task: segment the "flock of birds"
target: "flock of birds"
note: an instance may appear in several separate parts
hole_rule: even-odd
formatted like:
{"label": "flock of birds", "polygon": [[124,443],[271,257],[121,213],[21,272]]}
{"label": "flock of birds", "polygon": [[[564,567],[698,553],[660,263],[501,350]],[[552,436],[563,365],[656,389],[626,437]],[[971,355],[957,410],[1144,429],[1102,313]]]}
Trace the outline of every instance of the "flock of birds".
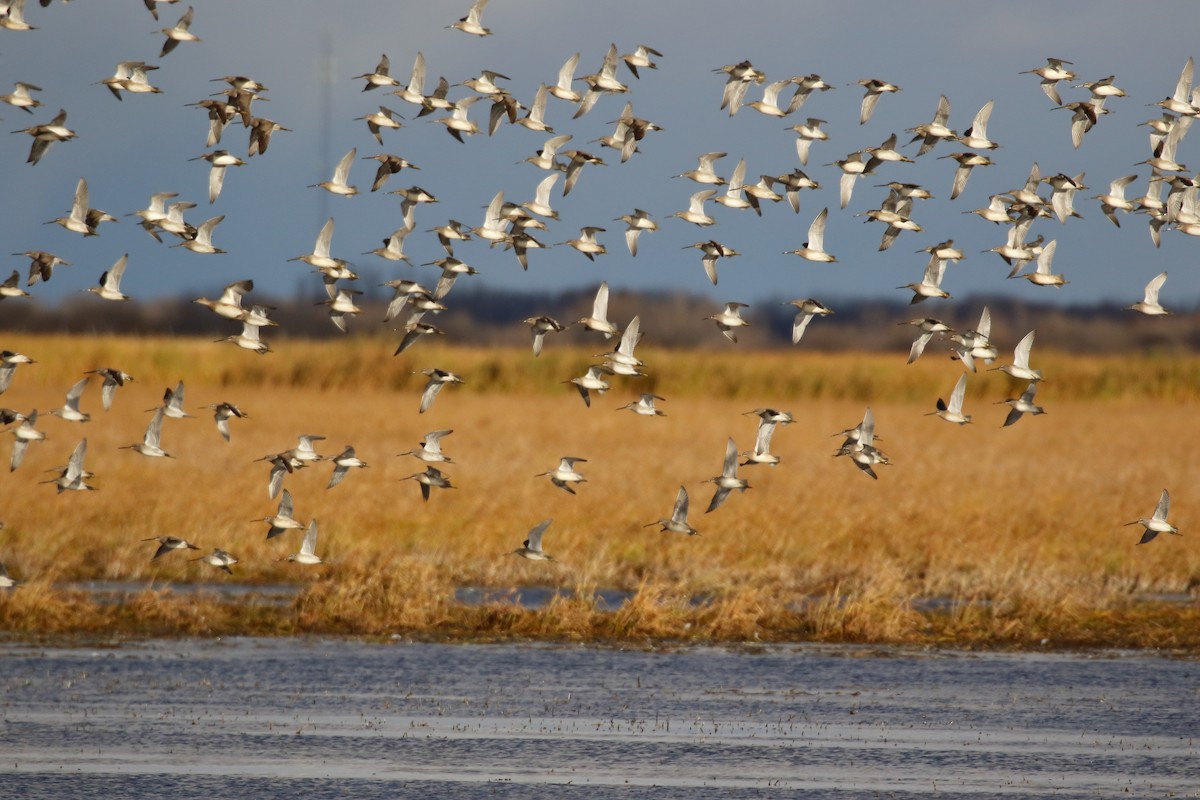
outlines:
{"label": "flock of birds", "polygon": [[[444,77],[427,93],[425,57],[417,52],[407,81],[393,75],[387,55],[355,78],[363,91],[391,97],[439,123],[459,143],[512,126],[548,136],[525,162],[545,173],[532,200],[516,204],[495,191],[476,227],[452,219],[430,229],[444,250],[432,290],[411,278],[387,281],[394,294],[384,317],[402,332],[395,356],[442,332],[431,320],[444,310],[458,278],[478,273],[455,252],[470,239],[511,251],[524,270],[531,251],[567,245],[593,261],[607,252],[598,225],[583,226],[578,237],[551,246],[543,233],[559,215],[552,202],[587,184],[582,174],[609,165],[602,155],[569,146],[574,136],[551,127],[552,108],[566,108],[576,122],[609,96],[624,96],[666,56],[641,44],[622,54],[614,43],[600,59],[597,71],[576,76],[582,55],[569,56],[553,81],[536,86],[529,106],[518,100],[503,74],[489,69],[452,85]],[[1144,213],[1156,247],[1164,230],[1200,236],[1199,184],[1176,159],[1180,144],[1200,111],[1200,88],[1193,90],[1193,60],[1187,59],[1171,95],[1156,103],[1161,116],[1149,121],[1148,181],[1142,197],[1125,198],[1137,174],[1117,176],[1095,200],[1114,226],[1128,213]],[[967,212],[1005,229],[1004,243],[991,249],[1011,267],[1009,277],[1061,288],[1068,280],[1052,271],[1057,241],[1030,235],[1035,224],[1051,218],[1065,225],[1081,215],[1074,208],[1076,193],[1086,188],[1083,175],[1043,174],[1035,162],[1023,184],[989,197],[988,205]],[[806,171],[813,146],[829,147],[824,120],[814,116],[792,126],[798,163],[785,172],[748,179],[744,157],[727,173],[719,169],[727,152],[698,153],[696,168],[675,175],[701,186],[671,218],[705,231],[717,223],[706,202],[763,216],[764,207],[785,202],[799,214],[801,193],[822,188]],[[877,146],[863,147],[825,166],[838,168],[839,208],[846,209],[859,182],[891,164],[910,162],[939,148],[962,147],[939,157],[957,162],[949,198],[962,195],[974,170],[994,165],[988,154],[1001,146],[987,135],[994,103],[985,103],[962,134],[950,127],[950,101],[942,95],[930,121],[910,128],[911,157],[895,132]],[[290,128],[259,114],[267,87],[254,77],[225,75],[222,92],[190,104],[206,112],[208,151],[191,159],[208,163],[208,204],[218,203],[228,172],[268,153],[273,135]],[[300,564],[320,564],[317,523],[294,518],[294,498],[282,485],[286,475],[325,460],[333,464],[329,490],[365,464],[349,446],[337,457],[316,452],[322,436],[301,434],[296,447],[260,458],[270,464],[268,495],[280,503],[268,522],[267,538],[304,530],[300,551],[285,557]],[[964,408],[970,374],[1000,358],[987,307],[974,329],[959,332],[932,316],[907,320],[918,332],[907,357],[912,364],[936,338],[963,367],[948,397],[929,414],[961,426],[973,420]],[[746,60],[713,70],[725,76],[718,103],[731,116],[749,110],[776,119],[792,118],[814,95],[835,88],[814,73],[772,80]],[[590,314],[573,322],[616,344],[582,375],[568,378],[588,407],[618,379],[644,377],[646,365],[635,353],[643,335],[638,315],[621,328],[609,316],[609,285],[601,282]],[[1070,112],[1070,137],[1076,148],[1125,95],[1112,76],[1078,83],[1070,61],[1051,58],[1031,71],[1053,106]],[[224,252],[214,241],[223,214],[194,225],[184,216],[198,205],[163,190],[131,214],[150,237],[204,256]],[[322,277],[330,319],[342,332],[359,312],[352,261],[333,255],[334,217],[319,230],[311,253],[295,256]],[[770,446],[776,428],[794,421],[788,412],[759,407],[754,446],[742,452],[729,437],[707,514],[720,508],[732,493],[749,487],[739,468],[781,462]],[[261,355],[272,351],[263,333],[276,325],[268,305],[247,300],[256,287],[248,278],[227,285],[218,298],[194,301],[242,327],[223,340]],[[861,215],[885,226],[878,250],[890,249],[901,234],[922,232],[917,208],[933,194],[919,185],[892,179],[879,206]],[[1034,329],[1016,344],[1011,362],[996,367],[1026,386],[1010,405],[1004,427],[1044,412],[1034,399],[1043,373],[1031,366]],[[418,208],[437,202],[436,195],[416,185],[387,192],[400,197],[401,223],[372,254],[394,264],[409,262],[404,243],[417,229]],[[49,412],[70,424],[90,420],[80,403],[94,376],[100,380],[105,411],[132,375],[116,367],[97,367],[67,390],[63,405]],[[951,296],[942,287],[944,275],[965,256],[949,239],[921,248],[930,256],[920,280],[907,284],[912,304]],[[630,100],[599,144],[623,164],[662,126],[637,115]],[[165,420],[187,418],[183,380],[167,391],[140,440],[127,447],[145,458],[169,458],[161,443]],[[837,450],[872,480],[889,458],[876,444],[875,421],[870,408]],[[452,429],[429,431],[420,447],[406,453],[427,465],[411,476],[428,502],[432,491],[453,486],[439,465],[452,463],[440,445]],[[79,178],[68,215],[51,220],[68,232],[94,238],[117,216],[91,206],[87,180]],[[76,137],[64,108],[44,122],[16,131],[32,137],[27,163],[34,166]],[[160,94],[150,75],[161,66],[130,59],[117,64],[113,76],[97,81],[116,97]],[[9,470],[18,470],[28,446],[46,439],[37,412],[2,408],[0,418],[14,438]],[[28,250],[29,271],[25,289],[16,270],[0,287],[0,300],[22,298],[67,262],[46,250]],[[806,261],[829,264],[838,260],[825,236],[828,206],[814,216],[804,242],[788,252]],[[84,438],[52,481],[58,492],[91,490]],[[360,157],[351,146],[329,178],[310,186],[347,199],[361,193],[351,174]],[[189,6],[171,27],[163,28],[160,58],[201,41],[191,30],[195,12]],[[625,247],[636,258],[640,239],[660,229],[651,212],[637,208],[616,218],[625,224]],[[379,153],[364,157],[379,162],[368,193],[379,192],[392,178],[420,167],[397,154]],[[89,291],[106,301],[130,301],[121,287],[129,256],[121,255]],[[404,125],[397,111],[383,105],[360,117],[379,146]],[[883,79],[863,78],[859,125],[867,125],[879,103],[901,88]],[[569,455],[540,476],[573,495],[587,459]],[[740,253],[712,237],[695,243],[706,277],[716,286],[718,263]],[[688,490],[681,485],[669,516],[648,525],[691,536]],[[37,84],[19,81],[0,101],[33,116],[43,104]],[[417,411],[426,412],[444,388],[464,381],[451,371],[430,367]],[[834,312],[815,298],[797,298],[792,342],[799,343],[812,319]],[[1168,314],[1158,298],[1168,274],[1155,275],[1131,310],[1151,317]],[[732,301],[708,318],[735,344],[746,303]],[[1152,516],[1132,523],[1144,526],[1143,544],[1162,532],[1179,533],[1167,520],[1169,498],[1165,489]],[[570,327],[544,314],[527,318],[535,358],[549,337]],[[461,19],[446,26],[479,38],[493,34],[482,22],[488,0],[477,0]],[[0,0],[0,29],[29,32],[23,0]],[[17,367],[35,362],[23,353],[0,351],[0,394],[10,389]],[[516,556],[549,561],[541,543],[551,519],[532,527]],[[230,441],[230,421],[246,416],[235,403],[210,404],[220,436]],[[621,408],[646,417],[662,416],[659,394],[647,393]],[[249,141],[245,159],[220,146],[234,123],[242,126]],[[151,558],[198,549],[180,537],[162,536]],[[228,572],[238,559],[219,547],[196,559]],[[1087,92],[1083,99],[1062,102],[1062,83]],[[154,18],[174,0],[144,0]],[[471,118],[480,102],[489,106],[486,123]],[[0,586],[15,583],[0,565]]]}

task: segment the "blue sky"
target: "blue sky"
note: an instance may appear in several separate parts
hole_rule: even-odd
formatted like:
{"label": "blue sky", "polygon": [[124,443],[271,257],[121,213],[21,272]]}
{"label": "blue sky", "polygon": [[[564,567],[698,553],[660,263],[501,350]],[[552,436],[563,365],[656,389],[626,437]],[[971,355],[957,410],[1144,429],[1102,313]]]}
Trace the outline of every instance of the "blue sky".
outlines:
{"label": "blue sky", "polygon": [[[406,82],[417,51],[428,61],[427,92],[444,75],[452,84],[494,69],[516,98],[529,105],[540,82],[552,83],[566,57],[581,52],[578,76],[597,70],[611,42],[624,54],[645,43],[665,54],[637,80],[619,67],[630,93],[602,97],[590,114],[572,121],[573,107],[551,97],[546,120],[609,165],[586,168],[571,196],[553,195],[562,218],[538,237],[548,244],[575,238],[583,225],[599,226],[609,252],[592,263],[567,246],[529,253],[530,271],[522,272],[512,254],[472,240],[455,251],[481,274],[463,280],[478,288],[559,289],[591,287],[606,279],[616,288],[677,290],[748,303],[767,296],[908,299],[896,286],[921,279],[927,245],[952,237],[968,256],[942,284],[958,300],[983,292],[1065,303],[1129,305],[1158,271],[1171,272],[1161,298],[1168,308],[1189,308],[1200,302],[1199,240],[1168,230],[1155,250],[1143,215],[1126,215],[1117,230],[1091,199],[1119,175],[1136,174],[1128,196],[1142,195],[1149,175],[1147,121],[1160,115],[1150,104],[1172,93],[1200,17],[1194,3],[1022,2],[999,4],[804,2],[568,2],[492,0],[482,18],[495,35],[480,39],[445,27],[467,12],[468,3],[276,0],[196,2],[192,31],[202,38],[159,59],[162,34],[186,6],[164,4],[157,24],[138,0],[79,1],[25,9],[34,32],[0,31],[0,84],[27,81],[43,87],[34,115],[0,105],[5,131],[47,121],[62,107],[79,139],[54,145],[36,167],[25,164],[30,141],[24,133],[0,136],[0,222],[5,272],[28,267],[14,252],[42,248],[74,263],[33,289],[35,299],[51,303],[91,285],[123,252],[131,255],[123,289],[138,300],[185,292],[211,296],[230,281],[253,277],[263,293],[286,296],[321,285],[307,266],[287,259],[309,252],[327,215],[337,219],[332,252],[353,262],[365,289],[396,276],[436,282],[436,271],[363,255],[401,223],[398,197],[368,191],[376,162],[357,160],[350,175],[363,194],[346,200],[307,186],[326,179],[343,152],[400,154],[422,168],[391,177],[387,190],[418,184],[440,200],[420,208],[405,250],[418,265],[444,255],[430,228],[454,218],[475,227],[496,191],[517,202],[529,201],[545,173],[524,162],[548,136],[511,125],[458,143],[438,124],[382,90],[363,92],[360,79],[387,52],[394,76]],[[1003,229],[961,212],[986,205],[988,195],[1020,187],[1035,160],[1044,175],[1086,173],[1076,204],[1083,220],[1040,220],[1032,230],[1058,242],[1054,267],[1071,281],[1061,290],[1005,279],[1009,269],[988,248],[1003,243]],[[961,198],[948,200],[955,162],[936,158],[964,148],[944,142],[914,164],[887,164],[857,184],[849,209],[838,211],[838,169],[825,164],[885,138],[932,119],[940,93],[950,98],[950,126],[961,132],[986,100],[996,101],[988,133],[1003,146],[991,154],[996,166],[976,170]],[[814,145],[806,172],[824,187],[804,194],[798,216],[784,204],[766,206],[762,217],[708,203],[719,224],[703,229],[672,217],[701,186],[672,176],[694,167],[701,152],[727,151],[717,170],[726,177],[743,156],[750,180],[800,167],[789,127],[809,116],[826,119],[831,141]],[[217,203],[206,203],[207,162],[188,160],[205,152],[206,116],[189,104],[225,87],[210,80],[229,74],[250,75],[270,87],[255,111],[294,130],[277,134],[268,152],[229,172]],[[817,72],[837,89],[813,95],[795,116],[779,121],[744,107],[734,118],[718,108],[725,76],[712,70],[747,58],[771,80]],[[1069,112],[1055,110],[1029,71],[1051,56],[1072,61],[1081,81],[1112,75],[1129,96],[1109,100],[1110,113],[1072,149]],[[198,204],[186,217],[194,224],[224,213],[214,241],[227,255],[202,256],[155,242],[123,215],[143,207],[151,194],[165,190]],[[880,206],[888,180],[920,183],[936,195],[912,212],[924,233],[903,233],[890,251],[876,252],[883,227],[855,215]],[[78,178],[89,180],[92,204],[122,218],[89,239],[41,223],[66,213]],[[610,134],[625,102],[664,130],[648,134],[630,161],[590,140]],[[159,65],[150,78],[164,93],[115,100],[99,82],[123,59]],[[817,211],[830,207],[826,244],[839,264],[813,264],[782,253],[800,246]],[[662,230],[643,236],[638,257],[629,257],[617,217],[639,207],[651,212]],[[709,285],[692,244],[713,237],[743,254],[720,263],[720,285]],[[889,79],[903,91],[883,98],[869,123],[859,126],[860,78]],[[404,129],[386,132],[380,148],[359,118],[382,103],[404,115]],[[220,145],[245,158],[246,132],[234,123]],[[1200,168],[1195,132],[1180,146],[1178,161]],[[488,102],[478,102],[469,116],[486,127]],[[1063,100],[1086,99],[1087,91],[1062,85]],[[454,86],[452,100],[472,93]]]}

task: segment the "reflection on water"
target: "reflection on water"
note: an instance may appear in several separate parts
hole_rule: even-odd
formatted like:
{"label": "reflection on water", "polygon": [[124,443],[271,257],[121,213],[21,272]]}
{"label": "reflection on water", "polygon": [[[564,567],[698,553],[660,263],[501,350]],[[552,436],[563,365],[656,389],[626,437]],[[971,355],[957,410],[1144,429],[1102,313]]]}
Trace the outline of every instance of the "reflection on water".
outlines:
{"label": "reflection on water", "polygon": [[1200,796],[1200,745],[1191,738],[1197,722],[1197,663],[1134,655],[981,655],[880,649],[785,647],[736,652],[709,648],[636,652],[563,646],[378,644],[326,639],[163,641],[100,649],[48,649],[19,645],[0,645],[0,782],[5,797],[348,797],[503,798],[646,797],[706,798],[926,796],[1031,797]]}

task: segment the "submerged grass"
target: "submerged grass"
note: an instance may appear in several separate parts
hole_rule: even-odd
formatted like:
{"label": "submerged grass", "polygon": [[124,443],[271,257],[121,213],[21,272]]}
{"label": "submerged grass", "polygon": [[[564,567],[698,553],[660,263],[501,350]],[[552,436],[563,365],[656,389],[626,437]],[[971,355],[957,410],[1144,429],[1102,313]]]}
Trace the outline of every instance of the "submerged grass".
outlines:
{"label": "submerged grass", "polygon": [[[20,367],[3,404],[42,410],[46,441],[31,445],[21,469],[0,477],[4,500],[0,558],[24,585],[0,596],[0,630],[22,637],[102,631],[125,635],[320,633],[441,638],[529,638],[617,641],[838,641],[1010,647],[1073,646],[1163,647],[1199,652],[1200,554],[1189,537],[1199,516],[1198,452],[1165,432],[1189,431],[1200,390],[1200,358],[1078,357],[1038,352],[1036,365],[1048,374],[1037,395],[1048,413],[1002,429],[1004,400],[1023,389],[997,371],[971,376],[965,405],[976,424],[959,428],[925,415],[953,384],[962,367],[935,355],[908,367],[897,356],[639,350],[654,378],[618,384],[587,409],[566,379],[583,373],[591,352],[548,347],[539,360],[524,350],[418,347],[394,360],[378,339],[292,343],[263,358],[200,340],[11,336],[3,344],[40,362]],[[299,533],[265,541],[265,522],[277,504],[266,496],[268,466],[253,459],[292,447],[301,432],[325,435],[317,450],[330,455],[350,443],[371,466],[327,491],[330,466],[321,464],[286,477],[300,520],[319,519],[318,552],[328,563],[309,569],[280,559],[299,548]],[[742,414],[761,405],[790,410],[799,422],[776,431],[780,467],[743,467],[752,489],[704,515],[727,437],[749,449],[758,419]],[[103,366],[122,367],[138,380],[118,391],[112,412],[102,412],[94,384],[83,395],[92,423],[67,423],[47,415],[82,371]],[[833,453],[840,441],[829,434],[856,424],[869,404],[891,465],[874,482]],[[162,445],[178,459],[149,459],[119,448],[139,440],[163,389],[185,377],[192,420],[167,420]],[[456,430],[442,441],[454,487],[423,501],[411,476],[426,465],[400,454],[438,427]],[[97,491],[56,495],[44,470],[62,463],[83,435]],[[513,602],[459,603],[454,590],[465,585],[487,588],[546,587],[559,592],[544,608],[524,608]],[[150,561],[160,535],[173,535],[238,556],[232,578],[176,552]],[[1163,486],[1172,489],[1171,519],[1186,534],[1135,546],[1140,529],[1122,524],[1150,512]],[[666,534],[644,524],[667,514],[680,484],[689,489],[697,538]],[[301,585],[298,595],[280,605],[220,595],[224,583]],[[580,456],[587,481],[573,498],[538,476],[565,455]],[[468,382],[445,390],[427,414],[416,413],[426,366],[454,370]],[[508,556],[534,524],[552,516],[543,546],[558,560],[539,564]],[[153,586],[114,603],[68,586],[89,579]],[[228,399],[250,414],[231,423],[233,442],[221,441],[203,405]],[[646,419],[617,409],[642,391],[662,393],[667,418]],[[615,611],[597,601],[600,588],[631,593]],[[171,590],[210,583],[212,593]]]}

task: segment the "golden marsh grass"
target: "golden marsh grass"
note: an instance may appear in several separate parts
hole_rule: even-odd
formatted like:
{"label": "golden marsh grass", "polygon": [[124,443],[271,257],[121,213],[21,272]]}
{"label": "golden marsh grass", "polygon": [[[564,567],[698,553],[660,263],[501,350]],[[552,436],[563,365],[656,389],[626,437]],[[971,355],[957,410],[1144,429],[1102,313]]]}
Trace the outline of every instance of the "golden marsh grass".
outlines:
{"label": "golden marsh grass", "polygon": [[[11,336],[2,345],[39,360],[19,369],[2,405],[41,411],[46,441],[32,445],[20,470],[5,474],[0,558],[25,585],[0,599],[0,627],[14,632],[233,633],[237,632],[608,639],[829,640],[1034,646],[1045,638],[1056,644],[1200,647],[1194,603],[1149,603],[1146,595],[1192,596],[1200,584],[1200,557],[1192,543],[1200,456],[1186,441],[1200,392],[1200,358],[1076,357],[1041,351],[1035,362],[1048,375],[1037,396],[1048,414],[1001,429],[1008,407],[993,404],[1023,389],[996,371],[970,377],[965,406],[975,423],[961,428],[926,415],[950,389],[962,368],[937,355],[907,367],[897,355],[833,355],[787,352],[639,350],[653,377],[620,381],[587,409],[566,379],[583,373],[594,350],[547,348],[539,360],[524,350],[419,346],[393,360],[387,341],[365,338],[334,342],[283,341],[265,358],[198,340]],[[325,435],[318,452],[332,456],[351,443],[371,466],[326,491],[331,467],[322,463],[286,477],[300,520],[319,519],[322,565],[308,568],[278,560],[300,548],[298,532],[266,542],[263,518],[275,512],[261,456],[291,448],[301,432]],[[752,489],[704,515],[728,437],[750,449],[757,419],[742,413],[761,405],[791,410],[798,422],[775,432],[779,467],[742,467]],[[48,415],[80,373],[105,365],[136,375],[104,413],[95,381],[81,403],[92,423],[67,423]],[[840,441],[830,434],[858,423],[867,404],[874,410],[880,444],[893,461],[874,482],[833,453]],[[184,377],[188,408],[196,420],[166,420],[162,444],[177,459],[149,459],[120,448],[138,441],[163,390]],[[229,582],[302,585],[296,600],[282,609],[170,591],[172,584]],[[426,465],[398,456],[438,427],[455,429],[443,442],[453,486],[422,502],[416,481],[402,480]],[[570,591],[543,608],[455,602],[454,589],[544,586]],[[159,535],[179,535],[207,550],[220,546],[240,558],[232,578],[176,552],[150,562]],[[97,491],[57,494],[46,480],[84,435]],[[1141,529],[1122,524],[1150,513],[1163,486],[1172,489],[1172,520],[1184,534],[1135,547]],[[643,525],[668,514],[679,485],[688,488],[698,538],[664,534]],[[149,587],[128,603],[108,605],[63,585],[80,580],[133,581]],[[468,382],[445,390],[425,415],[416,412],[426,366],[454,370]],[[564,454],[586,458],[578,496],[569,496],[542,477]],[[508,556],[531,526],[553,516],[543,546],[558,560],[542,564]],[[222,441],[204,404],[235,401],[250,417],[231,421],[232,443]],[[642,390],[664,395],[663,419],[614,411]],[[616,612],[598,608],[592,593],[600,587],[634,593]]]}

